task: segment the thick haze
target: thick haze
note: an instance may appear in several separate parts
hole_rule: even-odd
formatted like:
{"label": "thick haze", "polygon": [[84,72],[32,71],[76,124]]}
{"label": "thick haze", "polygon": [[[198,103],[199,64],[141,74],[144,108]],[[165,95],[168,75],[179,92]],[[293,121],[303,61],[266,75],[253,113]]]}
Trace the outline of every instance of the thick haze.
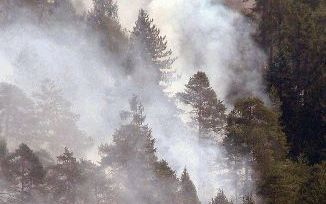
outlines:
{"label": "thick haze", "polygon": [[[124,78],[118,63],[109,53],[104,53],[98,43],[96,35],[83,33],[83,26],[77,25],[72,25],[68,22],[62,23],[55,23],[49,26],[40,26],[33,21],[17,20],[0,32],[0,63],[1,69],[0,80],[16,84],[30,95],[36,90],[43,79],[49,78],[55,81],[59,87],[63,89],[65,97],[73,104],[74,111],[80,114],[81,119],[79,126],[94,138],[97,144],[110,141],[114,129],[118,128],[120,122],[119,111],[127,108],[129,98],[134,94],[139,95],[144,105],[147,117],[146,121],[152,129],[155,138],[159,156],[167,160],[170,165],[179,175],[186,165],[197,188],[201,201],[205,202],[216,194],[218,188],[223,188],[228,195],[234,193],[234,178],[225,174],[226,168],[223,164],[223,149],[213,144],[203,144],[198,142],[196,132],[181,121],[175,101],[149,80],[138,80]],[[253,29],[241,15],[219,3],[213,3],[209,0],[118,0],[120,20],[123,26],[131,30],[140,8],[144,8],[148,10],[155,23],[161,30],[161,34],[166,34],[169,46],[174,52],[174,56],[178,57],[173,66],[176,72],[176,77],[165,90],[174,93],[182,90],[189,77],[199,70],[206,72],[219,98],[226,101],[230,106],[235,98],[244,94],[253,94],[266,100],[261,83],[262,79],[261,71],[265,57],[254,44],[250,36]],[[75,5],[80,9],[90,7],[90,1],[84,1],[85,7],[81,6],[82,1],[74,0]],[[98,160],[96,146],[89,154],[89,159]]]}
{"label": "thick haze", "polygon": [[168,42],[174,53],[178,58],[174,65],[178,75],[178,80],[174,82],[171,88],[172,91],[182,90],[189,77],[199,70],[205,71],[210,78],[211,83],[220,98],[230,103],[237,97],[247,94],[252,94],[266,100],[262,85],[262,76],[261,72],[265,58],[264,54],[256,47],[250,36],[253,28],[242,15],[226,7],[221,0],[216,1],[208,0],[149,0],[137,1],[120,0],[120,16],[122,24],[130,30],[134,24],[134,20],[137,16],[139,8],[146,8],[150,13],[150,15],[161,30],[163,34],[167,35]]}

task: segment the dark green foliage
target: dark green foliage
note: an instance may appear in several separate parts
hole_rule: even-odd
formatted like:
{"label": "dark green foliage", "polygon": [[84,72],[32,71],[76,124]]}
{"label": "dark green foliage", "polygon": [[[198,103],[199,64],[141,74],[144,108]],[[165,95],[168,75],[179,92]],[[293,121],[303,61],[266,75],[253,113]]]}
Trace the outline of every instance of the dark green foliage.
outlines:
{"label": "dark green foliage", "polygon": [[[235,169],[245,169],[244,176],[244,189],[240,189],[243,193],[244,196],[251,193],[251,189],[248,187],[252,185],[252,182],[259,186],[262,185],[266,185],[270,188],[270,184],[263,184],[266,180],[271,178],[270,174],[273,168],[278,165],[277,161],[283,161],[287,153],[285,136],[280,127],[278,121],[278,114],[270,110],[257,98],[245,98],[237,101],[234,108],[228,116],[227,133],[224,144],[228,152],[228,156]],[[250,168],[253,168],[258,176],[250,177]],[[264,192],[259,192],[267,197]],[[245,163],[240,161],[245,160]],[[239,174],[242,174],[240,170]]]}
{"label": "dark green foliage", "polygon": [[321,203],[325,202],[326,198],[326,166],[325,162],[321,162],[323,163],[315,165],[309,170],[309,178],[303,183],[301,191],[301,194],[298,200],[300,203],[305,204],[310,204]]}
{"label": "dark green foliage", "polygon": [[209,131],[220,132],[224,126],[226,118],[225,113],[226,109],[222,102],[223,101],[218,100],[215,92],[210,86],[208,78],[204,72],[197,72],[194,76],[190,78],[185,90],[183,93],[179,93],[179,97],[183,103],[187,105],[191,105],[192,109],[191,113],[195,122],[197,123],[199,130],[199,134],[202,136]]}
{"label": "dark green foliage", "polygon": [[228,117],[227,132],[227,136],[224,141],[226,148],[236,156],[236,155],[249,156],[253,156],[258,163],[262,166],[267,167],[268,163],[274,159],[281,159],[285,157],[286,151],[286,145],[285,136],[280,127],[278,121],[278,115],[274,112],[270,110],[257,98],[246,98],[237,101],[234,108],[231,112]]}
{"label": "dark green foliage", "polygon": [[319,1],[291,0],[258,0],[256,8],[261,17],[259,22],[260,28],[258,34],[259,41],[266,50],[269,56],[269,66],[266,74],[266,78],[269,89],[276,89],[281,102],[281,121],[289,143],[291,157],[296,158],[304,153],[310,163],[314,163],[319,162],[325,159],[325,103],[325,94],[323,90],[325,89],[325,28],[324,24],[325,14],[325,4]]}
{"label": "dark green foliage", "polygon": [[[235,179],[235,202],[246,204],[260,203],[275,204],[312,204],[325,202],[326,183],[325,162],[326,149],[325,132],[325,50],[325,1],[315,0],[256,0],[253,16],[258,24],[255,38],[269,57],[266,70],[266,83],[272,103],[272,108],[268,108],[258,99],[253,97],[238,99],[227,118],[225,108],[210,85],[208,78],[204,72],[199,72],[191,77],[184,92],[178,95],[185,105],[191,106],[193,119],[198,125],[200,136],[208,136],[212,133],[226,133],[223,143],[227,151],[228,160],[231,168],[230,173]],[[145,123],[144,107],[135,96],[130,100],[130,110],[120,113],[124,123],[114,132],[112,144],[100,145],[101,163],[98,165],[86,160],[78,160],[66,146],[72,149],[76,155],[82,156],[92,143],[77,126],[79,116],[71,111],[71,105],[51,80],[45,80],[37,94],[31,99],[17,86],[6,83],[0,83],[0,203],[53,204],[130,204],[200,204],[196,188],[185,168],[179,180],[167,161],[158,159],[151,129]],[[129,38],[119,22],[117,1],[109,0],[93,0],[93,6],[85,16],[77,14],[71,0],[0,0],[0,28],[27,21],[45,30],[62,25],[86,25],[85,33],[96,33],[105,52],[112,52],[117,62],[125,65],[127,73],[142,83],[147,79],[159,82],[170,73],[174,59],[166,39],[145,10],[140,9],[138,18]],[[221,189],[209,204],[231,204]],[[247,94],[238,87],[234,90],[232,98]],[[52,158],[52,154],[60,154],[64,148],[64,153],[57,157],[57,164]],[[18,149],[11,151],[22,142]],[[289,148],[291,157],[287,158]],[[237,189],[240,183],[243,188]],[[246,51],[246,46],[240,50]]]}
{"label": "dark green foliage", "polygon": [[271,166],[264,172],[259,182],[259,193],[264,196],[265,202],[270,203],[276,204],[281,203],[289,204],[300,203],[299,196],[300,189],[308,175],[307,172],[307,166],[303,164],[286,160],[284,161],[277,161],[273,162]]}
{"label": "dark green foliage", "polygon": [[322,193],[325,180],[322,171],[318,170],[322,164],[310,167],[301,161],[303,156],[311,164],[323,162],[325,158],[326,143],[325,138],[325,61],[325,2],[316,0],[257,0],[255,11],[258,16],[259,27],[258,34],[258,40],[265,50],[269,57],[268,68],[266,74],[266,79],[269,91],[273,92],[274,98],[279,98],[278,103],[280,114],[280,120],[289,145],[291,158],[300,162],[281,159],[275,159],[268,168],[265,175],[261,179],[260,191],[264,195],[269,203],[322,203],[324,193]]}

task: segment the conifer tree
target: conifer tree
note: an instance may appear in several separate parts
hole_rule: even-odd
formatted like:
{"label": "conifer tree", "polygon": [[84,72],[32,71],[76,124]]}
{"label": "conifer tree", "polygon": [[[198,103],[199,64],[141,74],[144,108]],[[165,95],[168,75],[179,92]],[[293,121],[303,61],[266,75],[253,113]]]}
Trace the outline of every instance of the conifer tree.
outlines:
{"label": "conifer tree", "polygon": [[108,177],[104,169],[90,161],[81,160],[80,165],[81,173],[81,177],[85,179],[83,179],[83,183],[78,185],[77,195],[78,203],[89,204],[87,203],[101,204],[114,203],[116,199],[115,196],[116,196],[112,186],[112,181]]}
{"label": "conifer tree", "polygon": [[321,164],[317,164],[311,167],[308,172],[308,179],[306,179],[304,183],[302,183],[300,191],[300,196],[298,196],[298,201],[303,204],[323,203],[326,199],[326,194],[325,196],[326,188],[326,163],[322,162]]}
{"label": "conifer tree", "polygon": [[159,191],[155,187],[155,177],[151,176],[154,172],[157,159],[155,154],[156,150],[154,146],[155,141],[152,136],[151,131],[144,123],[145,118],[143,106],[135,95],[130,101],[130,111],[125,111],[120,114],[122,118],[128,121],[126,125],[122,125],[119,129],[117,129],[113,136],[113,145],[102,145],[100,148],[100,152],[102,156],[101,165],[104,167],[111,166],[111,167],[119,170],[117,177],[118,176],[127,179],[122,179],[118,182],[127,189],[134,193],[126,195],[126,193],[121,192],[120,199],[124,202],[135,199],[144,203],[153,203],[157,202],[157,195]]}
{"label": "conifer tree", "polygon": [[223,191],[224,190],[219,189],[219,190],[215,198],[213,198],[211,202],[208,204],[232,204],[232,202],[228,201],[228,200]]}
{"label": "conifer tree", "polygon": [[[146,164],[152,165],[157,159],[155,155],[156,150],[154,146],[155,141],[152,136],[150,130],[147,125],[143,124],[145,120],[144,109],[143,105],[138,100],[137,96],[133,96],[130,102],[130,111],[125,111],[121,112],[122,119],[131,121],[126,125],[121,126],[115,133],[113,136],[114,145],[109,146],[105,145],[100,148],[100,151],[105,155],[102,159],[103,164],[109,164],[114,161],[114,162],[118,162],[124,165],[130,162],[134,162],[139,159],[141,163],[146,162],[142,165],[149,166]],[[135,158],[136,160],[132,160]]]}
{"label": "conifer tree", "polygon": [[193,110],[192,109],[192,113],[193,119],[197,122],[199,130],[199,134],[202,136],[209,131],[220,132],[224,126],[226,117],[225,113],[226,109],[222,102],[223,101],[218,100],[215,91],[211,87],[208,78],[204,72],[198,72],[192,77],[191,77],[188,83],[184,92],[179,94],[181,101],[187,105],[191,105]]}
{"label": "conifer tree", "polygon": [[316,1],[270,0],[266,1],[256,0],[256,10],[260,17],[258,34],[260,43],[266,50],[269,56],[268,68],[266,77],[269,90],[276,89],[278,95],[281,103],[281,121],[290,146],[290,155],[294,158],[298,158],[302,153],[307,156],[310,163],[315,163],[324,160],[325,138],[323,109],[324,105],[322,103],[324,95],[321,90],[325,87],[324,73],[322,68],[325,64],[322,55],[325,49],[323,24],[320,20],[324,14],[319,11],[324,9],[326,4]]}
{"label": "conifer tree", "polygon": [[102,43],[103,47],[107,48],[111,51],[116,54],[120,54],[124,49],[127,39],[125,34],[119,22],[118,13],[118,6],[116,2],[112,0],[93,0],[93,6],[92,10],[88,14],[88,21],[89,23],[95,31],[99,32],[102,38]]}
{"label": "conifer tree", "polygon": [[[232,161],[240,158],[244,158],[246,164],[240,163],[238,169],[244,169],[244,185],[246,189],[241,189],[244,196],[250,194],[252,189],[248,188],[254,182],[259,188],[258,192],[264,196],[266,202],[277,203],[281,203],[290,198],[296,197],[299,188],[300,178],[305,174],[300,172],[301,167],[298,167],[291,162],[286,161],[286,157],[287,150],[285,136],[278,122],[278,114],[266,108],[259,99],[253,98],[245,98],[238,101],[228,117],[227,134],[224,140],[224,144]],[[250,177],[250,166],[255,171],[253,175],[259,176]],[[285,193],[291,193],[295,194],[288,197]]]}
{"label": "conifer tree", "polygon": [[46,179],[49,192],[52,196],[52,199],[56,202],[62,204],[75,204],[77,201],[77,190],[78,186],[83,182],[83,180],[79,163],[75,157],[73,157],[73,153],[67,148],[65,148],[64,153],[57,157],[57,164],[48,170],[48,173]]}
{"label": "conifer tree", "polygon": [[163,203],[177,203],[178,199],[177,190],[178,192],[178,179],[177,179],[175,171],[173,171],[165,160],[160,160],[162,161],[157,161],[155,164],[155,176],[157,177],[154,182],[157,189],[160,189],[159,195],[159,200]]}
{"label": "conifer tree", "polygon": [[139,12],[138,18],[136,22],[131,35],[129,53],[131,55],[128,60],[129,60],[127,67],[131,72],[137,66],[143,66],[151,68],[147,71],[156,76],[154,77],[158,80],[162,79],[162,76],[167,73],[170,69],[175,59],[171,57],[172,52],[167,46],[166,36],[161,36],[160,31],[153,23],[153,19],[150,18],[148,14],[145,10],[141,9]]}
{"label": "conifer tree", "polygon": [[100,153],[102,157],[101,164],[104,168],[108,167],[112,168],[113,174],[117,178],[119,185],[124,186],[125,191],[118,189],[116,190],[119,202],[128,203],[134,200],[141,203],[176,203],[177,201],[178,181],[174,172],[168,165],[167,161],[158,161],[156,154],[155,141],[149,128],[145,123],[144,107],[136,96],[133,96],[130,101],[130,110],[121,112],[121,117],[126,123],[116,130],[113,136],[113,141],[112,145],[108,145],[108,144],[100,146]]}
{"label": "conifer tree", "polygon": [[21,144],[15,152],[8,154],[2,162],[2,165],[1,165],[3,173],[12,185],[14,189],[17,185],[17,190],[20,194],[20,199],[26,202],[32,199],[32,190],[38,187],[43,181],[45,174],[43,167],[38,158],[29,147],[25,144]]}
{"label": "conifer tree", "polygon": [[284,159],[287,152],[285,136],[278,122],[278,115],[264,106],[260,100],[256,98],[245,98],[238,101],[228,117],[227,131],[227,135],[224,141],[225,146],[232,152],[236,153],[237,152],[241,155],[246,157],[252,155],[261,167],[267,167],[273,159]]}
{"label": "conifer tree", "polygon": [[185,168],[181,176],[180,185],[180,192],[179,190],[180,202],[182,204],[200,204],[200,202],[197,195],[197,191],[195,186],[191,180],[188,173],[186,168]]}

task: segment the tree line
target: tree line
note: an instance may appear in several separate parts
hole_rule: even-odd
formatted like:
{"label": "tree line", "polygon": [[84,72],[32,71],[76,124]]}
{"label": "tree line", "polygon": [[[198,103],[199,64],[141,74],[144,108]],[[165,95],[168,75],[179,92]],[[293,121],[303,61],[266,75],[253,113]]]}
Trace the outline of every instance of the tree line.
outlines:
{"label": "tree line", "polygon": [[[211,204],[245,203],[306,204],[322,203],[326,200],[325,131],[325,38],[325,2],[316,0],[256,0],[252,11],[247,18],[258,26],[254,38],[268,56],[265,72],[266,91],[270,95],[271,103],[268,107],[259,99],[254,96],[237,99],[229,113],[210,85],[207,75],[203,72],[196,72],[185,86],[185,90],[177,95],[178,100],[191,107],[190,116],[198,131],[198,137],[203,141],[217,141],[217,135],[225,134],[221,143],[227,151],[226,159],[237,181],[235,198],[227,198],[223,190],[217,190],[217,196],[211,199]],[[145,122],[144,108],[137,97],[133,96],[130,101],[130,110],[121,112],[121,119],[125,122],[113,133],[113,143],[99,146],[101,161],[99,165],[74,157],[72,150],[78,155],[82,155],[80,147],[86,148],[92,143],[77,126],[78,116],[71,111],[69,102],[65,100],[60,90],[49,80],[45,80],[40,90],[31,99],[16,86],[4,83],[0,84],[0,130],[2,141],[0,145],[2,182],[1,203],[99,203],[166,203],[199,204],[197,191],[186,168],[179,179],[166,161],[157,159],[154,139],[150,128]],[[41,1],[37,0],[8,0],[0,3],[4,9],[0,21],[5,26],[15,20],[16,11],[23,7],[31,9],[35,20],[42,24],[50,24],[54,21],[62,21],[85,22],[89,29],[97,33],[100,37],[103,48],[117,56],[126,75],[133,76],[138,67],[142,67],[149,73],[155,84],[166,78],[175,59],[172,52],[167,46],[167,40],[145,10],[141,9],[132,32],[129,36],[119,23],[117,2],[110,0],[93,0],[94,7],[87,14],[79,15],[68,0]],[[11,143],[24,142],[14,151],[8,151],[6,145]],[[41,147],[48,150],[32,150]],[[58,154],[56,161],[51,157]]]}

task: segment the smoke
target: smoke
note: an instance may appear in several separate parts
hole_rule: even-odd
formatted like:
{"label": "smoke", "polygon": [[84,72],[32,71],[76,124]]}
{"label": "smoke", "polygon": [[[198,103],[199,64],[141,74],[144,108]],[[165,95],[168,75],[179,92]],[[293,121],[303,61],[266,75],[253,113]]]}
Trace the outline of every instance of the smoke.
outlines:
{"label": "smoke", "polygon": [[190,77],[199,70],[206,72],[210,79],[212,85],[220,99],[224,100],[228,103],[232,104],[235,99],[247,95],[254,95],[266,101],[269,101],[265,95],[262,83],[262,71],[265,60],[265,56],[256,46],[250,34],[254,31],[254,27],[239,13],[226,7],[223,3],[225,1],[197,0],[169,0],[135,1],[138,2],[131,7],[129,1],[123,0],[119,0],[121,21],[125,27],[131,29],[133,24],[130,20],[130,16],[136,17],[140,8],[146,8],[150,13],[150,15],[161,30],[167,37],[169,46],[178,58],[174,65],[178,77],[169,88],[168,91],[175,92],[181,91]]}
{"label": "smoke", "polygon": [[[140,8],[145,8],[163,33],[167,36],[169,47],[174,51],[174,55],[178,58],[173,65],[177,76],[166,89],[165,91],[173,94],[183,90],[184,86],[192,75],[198,71],[203,71],[207,73],[212,86],[220,99],[224,101],[229,108],[237,98],[252,95],[259,97],[267,103],[269,98],[265,95],[262,80],[262,74],[265,61],[265,55],[255,44],[251,35],[255,27],[241,14],[225,6],[224,1],[198,0],[169,0],[135,1],[130,7],[130,1],[119,0],[120,18],[123,26],[132,29],[134,19]],[[154,135],[159,137],[159,151],[179,173],[183,166],[187,166],[192,177],[199,191],[199,195],[202,201],[211,197],[216,193],[217,188],[223,188],[229,196],[233,196],[235,192],[236,179],[225,176],[224,155],[222,147],[210,144],[202,144],[197,142],[195,133],[189,133],[178,125],[169,124],[166,126],[162,124],[157,127],[168,127],[171,132],[167,134],[163,132]],[[161,137],[161,135],[173,135],[173,137]],[[155,126],[154,133],[160,129]]]}
{"label": "smoke", "polygon": [[[179,110],[174,99],[166,95],[161,88],[151,82],[149,74],[139,66],[138,76],[146,74],[145,80],[141,79],[137,80],[128,78],[123,75],[118,61],[109,53],[102,50],[96,34],[86,33],[83,24],[75,25],[68,22],[62,22],[54,23],[48,26],[41,26],[33,21],[16,21],[3,29],[0,35],[0,80],[16,84],[29,94],[36,90],[43,79],[49,78],[55,81],[59,87],[63,89],[65,97],[73,104],[73,110],[81,115],[79,126],[95,139],[96,144],[110,142],[112,133],[120,124],[119,111],[128,108],[128,99],[134,94],[138,94],[144,105],[147,116],[146,121],[152,129],[158,151],[159,157],[166,159],[179,176],[183,168],[187,168],[197,188],[200,199],[204,203],[214,196],[218,188],[223,188],[229,196],[235,195],[235,179],[230,176],[224,161],[225,156],[223,148],[215,144],[209,143],[202,144],[198,140],[197,133],[180,119]],[[261,69],[265,57],[255,45],[251,37],[252,27],[241,14],[227,8],[221,3],[213,3],[209,0],[118,0],[121,24],[125,27],[131,29],[137,17],[139,8],[147,9],[162,33],[167,35],[169,46],[178,58],[173,66],[176,72],[176,77],[164,91],[172,94],[182,91],[190,76],[200,70],[206,72],[219,98],[226,101],[229,106],[236,98],[249,94],[255,95],[267,100],[262,88]],[[81,11],[91,5],[90,1],[80,1],[74,0],[74,5]],[[97,146],[89,154],[89,158],[95,161],[99,159],[97,155]]]}

